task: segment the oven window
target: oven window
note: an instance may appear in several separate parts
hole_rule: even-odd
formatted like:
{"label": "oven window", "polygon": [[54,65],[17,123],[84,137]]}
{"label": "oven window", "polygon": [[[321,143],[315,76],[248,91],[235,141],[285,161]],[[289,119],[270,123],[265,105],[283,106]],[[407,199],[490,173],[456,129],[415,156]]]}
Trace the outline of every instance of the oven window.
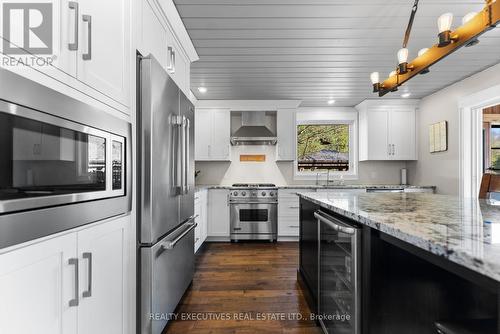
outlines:
{"label": "oven window", "polygon": [[8,114],[0,113],[0,200],[17,199],[73,193],[99,191],[106,191],[106,139],[101,137],[60,127],[21,117]]}
{"label": "oven window", "polygon": [[267,222],[268,220],[268,209],[240,209],[239,212],[239,220],[242,222]]}

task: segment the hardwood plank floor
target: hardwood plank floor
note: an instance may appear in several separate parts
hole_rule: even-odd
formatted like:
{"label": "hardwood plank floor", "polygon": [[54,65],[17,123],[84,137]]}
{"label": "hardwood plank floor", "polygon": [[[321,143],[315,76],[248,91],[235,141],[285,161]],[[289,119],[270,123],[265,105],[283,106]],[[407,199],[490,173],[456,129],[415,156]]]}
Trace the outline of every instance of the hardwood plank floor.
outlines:
{"label": "hardwood plank floor", "polygon": [[[269,333],[298,334],[321,333],[313,321],[309,320],[310,311],[297,281],[296,274],[298,266],[298,243],[208,243],[205,248],[196,258],[196,270],[192,286],[188,290],[176,311],[179,316],[193,314],[199,316],[201,320],[183,320],[179,319],[171,321],[165,330],[164,334],[198,333],[203,334],[248,334],[255,333],[264,334]],[[303,319],[292,318],[298,314],[302,315]],[[226,319],[213,319],[218,316]]]}

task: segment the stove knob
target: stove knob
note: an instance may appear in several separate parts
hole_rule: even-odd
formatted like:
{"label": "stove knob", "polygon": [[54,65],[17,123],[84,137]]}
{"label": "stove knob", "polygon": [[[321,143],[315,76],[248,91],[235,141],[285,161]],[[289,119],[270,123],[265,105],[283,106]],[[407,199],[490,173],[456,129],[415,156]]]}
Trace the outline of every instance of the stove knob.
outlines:
{"label": "stove knob", "polygon": [[246,196],[246,192],[244,190],[242,193],[242,196]]}
{"label": "stove knob", "polygon": [[264,197],[268,194],[266,192],[262,192],[262,196]]}
{"label": "stove knob", "polygon": [[238,192],[236,190],[233,194],[234,196],[238,196]]}
{"label": "stove knob", "polygon": [[273,197],[274,196],[274,192],[270,192],[270,196]]}

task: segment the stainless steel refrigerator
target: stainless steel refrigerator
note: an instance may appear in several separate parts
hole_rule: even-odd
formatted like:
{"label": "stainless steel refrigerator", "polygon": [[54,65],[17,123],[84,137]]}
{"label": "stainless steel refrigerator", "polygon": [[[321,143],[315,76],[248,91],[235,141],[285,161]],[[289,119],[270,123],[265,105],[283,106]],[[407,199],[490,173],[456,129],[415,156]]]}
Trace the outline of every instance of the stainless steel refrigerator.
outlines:
{"label": "stainless steel refrigerator", "polygon": [[154,57],[150,56],[139,59],[139,93],[137,163],[139,179],[138,184],[138,236],[139,252],[138,277],[140,286],[139,307],[139,333],[157,334],[161,333],[169,318],[169,313],[173,312],[192,280],[194,272],[194,229],[196,225],[194,221],[194,109],[192,104]]}

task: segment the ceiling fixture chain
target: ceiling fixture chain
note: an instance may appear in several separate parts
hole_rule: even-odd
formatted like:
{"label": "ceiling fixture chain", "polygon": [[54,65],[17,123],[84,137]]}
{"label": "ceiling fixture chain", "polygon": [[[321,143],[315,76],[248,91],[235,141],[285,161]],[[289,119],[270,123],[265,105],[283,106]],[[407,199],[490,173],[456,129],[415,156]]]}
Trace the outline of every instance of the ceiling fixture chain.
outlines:
{"label": "ceiling fixture chain", "polygon": [[410,19],[406,30],[402,47],[405,48],[407,48],[407,46],[410,36],[413,24],[416,14],[418,10],[418,6],[419,0],[415,0],[410,17]]}

